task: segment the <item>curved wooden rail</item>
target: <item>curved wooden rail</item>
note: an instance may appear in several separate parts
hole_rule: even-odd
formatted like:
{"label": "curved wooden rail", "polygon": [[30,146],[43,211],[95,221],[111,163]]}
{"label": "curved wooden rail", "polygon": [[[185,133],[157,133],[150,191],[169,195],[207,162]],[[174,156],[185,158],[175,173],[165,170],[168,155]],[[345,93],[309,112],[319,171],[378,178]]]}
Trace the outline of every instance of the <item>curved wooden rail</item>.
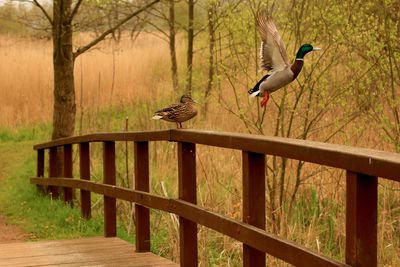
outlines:
{"label": "curved wooden rail", "polygon": [[164,140],[182,142],[186,142],[228,148],[270,155],[274,155],[343,169],[368,175],[376,176],[389,179],[400,182],[400,154],[369,149],[304,140],[278,137],[224,132],[191,130],[185,129],[183,130],[173,130],[141,132],[119,133],[102,133],[64,138],[34,146],[35,150],[45,149],[57,146],[62,146],[68,144],[75,144],[87,142],[122,141],[160,141]]}
{"label": "curved wooden rail", "polygon": [[[149,193],[87,181],[56,177],[58,179],[53,179],[31,178],[31,183],[34,184],[52,186],[61,186],[81,189],[104,195],[110,197],[137,203],[144,206],[167,212],[172,213],[198,223],[249,245],[259,250],[286,261],[296,266],[349,266],[299,245],[293,242],[268,233],[255,227],[220,215],[185,201],[153,195]],[[289,258],[288,255],[294,255]]]}
{"label": "curved wooden rail", "polygon": [[[265,252],[296,266],[377,266],[377,176],[400,182],[400,154],[310,141],[223,132],[188,130],[169,130],[161,131],[120,133],[104,133],[66,138],[33,146],[38,152],[37,178],[31,178],[31,184],[46,185],[55,193],[58,186],[64,187],[64,198],[67,203],[72,201],[71,187],[81,189],[82,214],[85,218],[90,218],[90,192],[104,195],[105,223],[105,236],[116,236],[116,212],[115,200],[120,199],[136,203],[136,244],[138,252],[150,250],[149,207],[180,215],[180,232],[181,266],[197,266],[197,224],[201,224],[243,242],[243,256],[244,266],[265,266]],[[265,232],[265,154],[280,156],[340,168],[347,171],[346,202],[346,264],[342,263],[283,238]],[[244,222],[237,221],[196,206],[196,175],[195,144],[200,144],[242,150],[243,170],[243,214]],[[148,141],[178,141],[179,200],[149,194]],[[115,141],[133,141],[135,145],[135,167],[136,191],[115,186]],[[90,182],[90,165],[89,146],[90,142],[103,142],[104,184]],[[79,144],[80,152],[80,166],[81,180],[72,180],[72,144]],[[64,178],[57,177],[56,166],[57,147],[64,147]],[[44,149],[49,149],[49,179],[39,178],[44,176]]]}

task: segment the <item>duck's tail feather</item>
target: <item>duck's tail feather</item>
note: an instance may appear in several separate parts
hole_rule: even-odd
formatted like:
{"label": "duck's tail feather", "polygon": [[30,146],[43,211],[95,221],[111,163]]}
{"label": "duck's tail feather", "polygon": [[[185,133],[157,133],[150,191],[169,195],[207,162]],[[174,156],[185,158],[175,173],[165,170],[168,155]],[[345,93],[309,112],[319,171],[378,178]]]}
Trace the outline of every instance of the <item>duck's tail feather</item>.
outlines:
{"label": "duck's tail feather", "polygon": [[249,97],[252,98],[258,96],[260,92],[260,90],[258,90],[256,91],[252,93],[251,93]]}
{"label": "duck's tail feather", "polygon": [[260,86],[262,82],[266,80],[270,75],[271,77],[271,73],[269,73],[264,76],[264,77],[260,79],[254,87],[247,92],[249,93],[251,98],[254,97],[259,96],[260,94]]}
{"label": "duck's tail feather", "polygon": [[159,115],[155,115],[151,118],[157,120],[158,120],[162,118],[163,117]]}

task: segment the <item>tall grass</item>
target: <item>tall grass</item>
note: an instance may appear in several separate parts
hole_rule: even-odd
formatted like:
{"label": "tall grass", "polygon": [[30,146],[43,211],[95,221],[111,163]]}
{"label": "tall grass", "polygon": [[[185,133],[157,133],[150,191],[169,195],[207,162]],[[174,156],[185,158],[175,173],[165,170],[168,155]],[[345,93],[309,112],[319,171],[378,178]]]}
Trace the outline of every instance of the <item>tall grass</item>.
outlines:
{"label": "tall grass", "polygon": [[[106,41],[96,48],[80,56],[75,63],[75,85],[77,96],[77,134],[104,131],[125,131],[127,117],[130,131],[167,129],[175,126],[166,122],[150,120],[154,111],[166,105],[177,101],[180,93],[172,90],[170,75],[169,53],[167,44],[154,35],[142,35],[133,43],[128,39],[123,39],[119,45]],[[31,41],[0,37],[0,73],[0,124],[10,136],[22,126],[34,127],[40,123],[48,123],[52,117],[52,71],[51,60],[52,54],[50,41]],[[338,259],[344,259],[345,233],[345,180],[343,171],[307,163],[304,168],[304,176],[319,170],[301,185],[296,195],[295,207],[291,214],[285,214],[280,235]],[[198,205],[241,221],[241,168],[241,152],[197,145],[197,157]],[[400,208],[400,196],[397,184],[379,180],[379,260],[384,264],[400,264]],[[170,197],[178,197],[176,147],[173,142],[150,143],[151,192]],[[241,266],[241,243],[203,227],[199,227],[199,258],[201,266]],[[235,100],[229,86],[223,86],[211,96],[210,110],[206,119],[203,114],[184,124],[185,127],[238,132],[248,132],[241,120],[221,106],[234,106]],[[179,257],[178,227],[174,217],[164,212],[151,211],[152,251],[177,261]],[[355,122],[345,128],[331,142],[378,148],[388,148],[374,131],[360,131]],[[117,185],[133,187],[133,145],[129,144],[127,154],[124,143],[117,143]],[[92,181],[102,181],[102,162],[101,145],[94,144],[91,148]],[[118,205],[120,226],[132,235],[134,231],[131,215],[131,204],[120,201]],[[204,79],[199,73],[193,97],[201,101]],[[93,214],[102,215],[101,196],[93,196]],[[244,89],[238,93],[240,98],[249,108],[257,104],[247,100],[247,93]],[[204,69],[207,65],[198,53],[195,59],[195,69]],[[76,46],[85,43],[90,36],[87,34],[76,36]],[[318,135],[329,134],[330,129],[322,129],[312,137],[318,140]],[[289,173],[288,187],[294,186],[294,172]],[[289,170],[293,171],[298,161],[288,160]],[[273,133],[273,126],[266,121],[265,132]],[[266,118],[274,118],[277,111],[272,104],[268,112],[275,115]],[[278,260],[270,258],[271,265],[285,265]],[[184,47],[179,45],[178,54],[181,59]],[[126,173],[125,158],[128,153],[128,176]],[[185,69],[180,65],[181,84]],[[330,113],[325,120],[333,119],[336,114]],[[78,162],[79,156],[75,150],[74,163]],[[46,136],[51,129],[45,128],[42,137]],[[75,177],[80,174],[75,169]],[[269,227],[272,222],[267,218]],[[275,95],[279,99],[280,91]]]}
{"label": "tall grass", "polygon": [[[76,101],[78,109],[83,107],[84,111],[94,109],[98,112],[111,105],[125,105],[132,106],[137,102],[153,99],[164,99],[172,94],[169,82],[169,57],[166,43],[151,35],[146,35],[137,39],[133,45],[129,39],[121,42],[118,46],[107,42],[95,49],[80,56],[75,63],[75,77]],[[0,40],[0,86],[0,124],[4,127],[12,127],[39,122],[46,122],[52,120],[53,98],[53,82],[52,45],[51,41],[42,41],[10,38],[2,36]],[[76,46],[82,44],[91,37],[84,36],[76,38]]]}
{"label": "tall grass", "polygon": [[38,122],[50,121],[52,114],[51,109],[53,105],[52,96],[52,64],[51,66],[52,55],[50,43],[45,41],[37,41],[33,42],[20,39],[0,37],[0,85],[0,124],[4,127],[12,127],[23,125],[32,125]]}

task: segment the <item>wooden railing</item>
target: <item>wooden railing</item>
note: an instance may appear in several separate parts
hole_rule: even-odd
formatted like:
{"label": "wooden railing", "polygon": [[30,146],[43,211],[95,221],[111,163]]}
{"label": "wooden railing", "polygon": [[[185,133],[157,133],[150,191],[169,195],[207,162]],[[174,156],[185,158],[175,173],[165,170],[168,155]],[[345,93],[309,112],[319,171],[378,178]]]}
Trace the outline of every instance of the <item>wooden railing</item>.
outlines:
{"label": "wooden railing", "polygon": [[[265,266],[265,252],[296,266],[377,266],[377,176],[400,182],[400,154],[310,141],[253,135],[210,131],[186,130],[167,130],[165,131],[93,134],[62,139],[33,146],[38,155],[37,168],[37,178],[31,178],[31,184],[50,186],[53,196],[57,194],[56,186],[63,186],[65,202],[71,202],[72,198],[71,188],[81,189],[81,205],[82,215],[86,218],[90,218],[90,192],[104,195],[104,236],[109,237],[116,235],[116,198],[136,203],[136,247],[138,251],[150,251],[150,231],[149,208],[173,213],[179,216],[180,228],[180,258],[181,266],[197,266],[198,261],[197,248],[197,224],[203,225],[237,240],[243,243],[243,266]],[[330,166],[346,170],[346,264],[265,231],[265,154],[273,155]],[[207,210],[196,205],[196,144],[242,150],[243,189],[243,223]],[[170,198],[149,194],[149,155],[148,142],[164,140],[178,142],[179,199]],[[135,165],[135,191],[115,186],[115,145],[117,141],[134,141]],[[90,164],[89,145],[93,142],[103,142],[104,178],[103,184],[90,182]],[[80,180],[72,179],[72,144],[78,144],[80,156]],[[64,147],[64,178],[57,177],[57,147]],[[49,179],[44,179],[45,149],[49,150]]]}

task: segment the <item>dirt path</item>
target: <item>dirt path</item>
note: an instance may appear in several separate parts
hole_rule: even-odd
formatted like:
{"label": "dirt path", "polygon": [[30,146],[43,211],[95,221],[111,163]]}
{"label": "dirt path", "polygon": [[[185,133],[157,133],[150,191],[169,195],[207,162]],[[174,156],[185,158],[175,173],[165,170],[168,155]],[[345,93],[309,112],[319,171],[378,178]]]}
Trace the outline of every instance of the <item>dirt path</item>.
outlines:
{"label": "dirt path", "polygon": [[[21,149],[16,149],[9,146],[5,144],[1,144],[0,147],[0,187],[2,182],[5,178],[7,174],[10,174],[14,166],[13,165],[17,159]],[[17,225],[9,224],[7,216],[0,214],[0,243],[9,242],[16,242],[25,240],[29,239],[25,233],[23,233],[21,229]]]}
{"label": "dirt path", "polygon": [[10,224],[7,223],[7,217],[4,216],[0,214],[0,243],[9,242],[15,242],[24,240],[28,240],[28,239],[18,226]]}

